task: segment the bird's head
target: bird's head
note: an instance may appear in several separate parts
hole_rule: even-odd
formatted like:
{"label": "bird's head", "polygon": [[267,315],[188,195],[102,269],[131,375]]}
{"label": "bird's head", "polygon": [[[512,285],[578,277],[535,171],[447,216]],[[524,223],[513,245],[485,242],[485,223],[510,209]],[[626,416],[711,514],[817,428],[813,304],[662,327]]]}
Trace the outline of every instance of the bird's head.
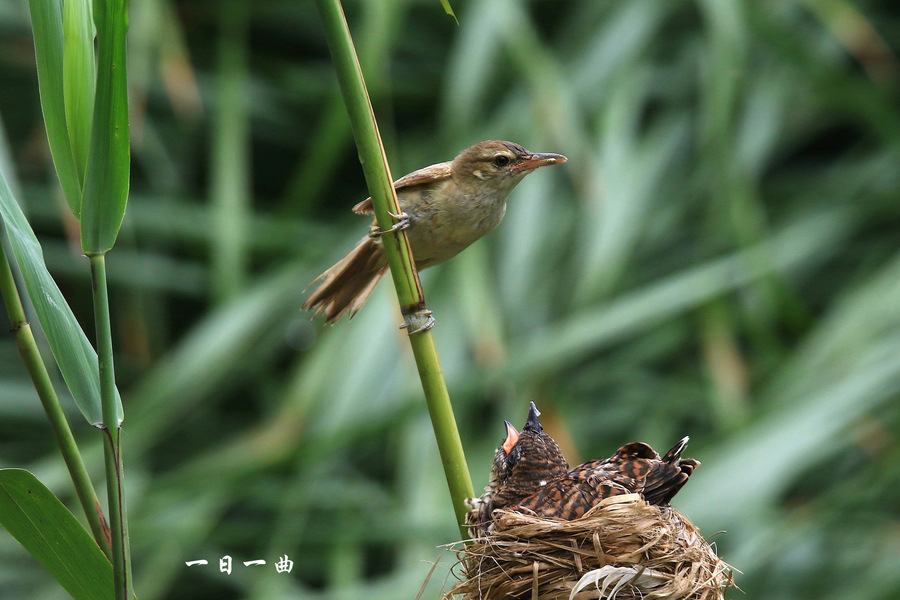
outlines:
{"label": "bird's head", "polygon": [[565,473],[569,467],[558,445],[551,436],[543,432],[543,428],[538,419],[541,414],[532,401],[525,425],[519,433],[508,421],[505,422],[507,434],[506,439],[496,450],[491,478],[493,482],[499,485],[508,484],[518,487],[541,487],[551,480]]}
{"label": "bird's head", "polygon": [[508,194],[524,176],[542,166],[561,164],[568,160],[564,155],[552,153],[533,153],[519,145],[508,141],[488,140],[474,145],[464,150],[453,160],[451,170],[454,179],[461,187],[482,190],[486,189]]}

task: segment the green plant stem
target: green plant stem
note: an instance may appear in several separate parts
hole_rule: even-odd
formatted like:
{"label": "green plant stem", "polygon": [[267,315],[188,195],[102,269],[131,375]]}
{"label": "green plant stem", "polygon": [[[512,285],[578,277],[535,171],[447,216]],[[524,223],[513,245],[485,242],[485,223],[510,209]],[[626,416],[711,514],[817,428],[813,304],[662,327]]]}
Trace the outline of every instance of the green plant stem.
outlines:
{"label": "green plant stem", "polygon": [[130,548],[125,501],[124,474],[121,451],[120,424],[117,414],[114,365],[113,361],[111,328],[104,253],[89,256],[92,278],[94,309],[103,422],[102,429],[105,439],[104,450],[112,542],[112,560],[117,600],[131,600],[133,593]]}
{"label": "green plant stem", "polygon": [[27,320],[4,246],[0,243],[0,293],[4,301],[19,351],[35,387],[68,470],[78,497],[95,540],[107,557],[111,557],[109,530],[96,494],[45,365],[41,356],[30,325]]}
{"label": "green plant stem", "polygon": [[[378,226],[383,230],[390,229],[394,223],[389,213],[399,214],[400,210],[383,146],[350,33],[339,0],[316,0],[334,63],[372,201]],[[455,513],[463,537],[468,537],[463,525],[466,511],[465,499],[475,496],[446,385],[430,329],[409,336],[446,476]],[[405,232],[400,231],[381,237],[402,311],[407,316],[415,312],[424,313],[425,307],[424,298]]]}
{"label": "green plant stem", "polygon": [[[350,33],[339,0],[317,0],[326,35],[335,65],[337,76],[351,125],[368,188],[372,196],[377,224],[385,232],[395,224],[388,212],[399,214],[400,210],[392,183],[392,179],[378,128]],[[417,276],[405,232],[399,231],[394,234],[381,236],[401,306],[408,306],[420,301],[422,297],[421,285]]]}
{"label": "green plant stem", "polygon": [[448,392],[441,368],[431,330],[409,336],[434,431],[457,520],[464,539],[468,537],[468,532],[463,525],[468,508],[465,503],[466,499],[475,496],[474,490]]}

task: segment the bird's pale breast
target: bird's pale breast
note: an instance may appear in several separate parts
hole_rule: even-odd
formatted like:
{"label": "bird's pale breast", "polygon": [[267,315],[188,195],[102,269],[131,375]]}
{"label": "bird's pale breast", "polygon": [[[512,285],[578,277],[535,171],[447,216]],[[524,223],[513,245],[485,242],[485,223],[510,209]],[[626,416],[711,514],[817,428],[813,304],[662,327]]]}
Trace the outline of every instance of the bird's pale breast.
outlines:
{"label": "bird's pale breast", "polygon": [[497,227],[504,216],[506,207],[505,196],[477,197],[462,193],[440,194],[430,186],[420,186],[401,191],[398,197],[401,209],[410,217],[410,226],[406,231],[418,269],[448,260]]}

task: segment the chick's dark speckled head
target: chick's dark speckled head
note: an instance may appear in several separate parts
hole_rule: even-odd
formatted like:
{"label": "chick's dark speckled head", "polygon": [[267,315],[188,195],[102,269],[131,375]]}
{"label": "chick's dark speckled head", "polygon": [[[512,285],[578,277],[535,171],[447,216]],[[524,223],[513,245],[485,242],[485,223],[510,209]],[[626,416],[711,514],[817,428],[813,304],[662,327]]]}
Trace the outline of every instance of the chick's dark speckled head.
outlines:
{"label": "chick's dark speckled head", "polygon": [[491,520],[493,511],[514,505],[538,491],[549,482],[567,473],[568,465],[558,445],[552,437],[544,432],[539,420],[540,413],[532,402],[526,422],[520,433],[507,420],[506,425],[506,437],[495,452],[489,483],[483,496],[469,503],[473,509],[467,517],[467,522],[483,532]]}

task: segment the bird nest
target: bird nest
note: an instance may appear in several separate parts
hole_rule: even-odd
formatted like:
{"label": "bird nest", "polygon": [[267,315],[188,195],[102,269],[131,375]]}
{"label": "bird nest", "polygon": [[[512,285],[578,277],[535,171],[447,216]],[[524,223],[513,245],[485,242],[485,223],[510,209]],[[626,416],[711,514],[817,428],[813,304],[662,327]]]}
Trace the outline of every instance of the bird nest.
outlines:
{"label": "bird nest", "polygon": [[496,511],[493,530],[488,536],[479,538],[458,551],[461,580],[443,596],[444,600],[460,593],[465,600],[488,600],[504,598],[518,598],[532,600],[653,600],[719,600],[733,583],[731,567],[721,560],[692,523],[675,509],[648,504],[637,493],[606,498],[581,518],[570,521],[546,519],[510,511]]}

